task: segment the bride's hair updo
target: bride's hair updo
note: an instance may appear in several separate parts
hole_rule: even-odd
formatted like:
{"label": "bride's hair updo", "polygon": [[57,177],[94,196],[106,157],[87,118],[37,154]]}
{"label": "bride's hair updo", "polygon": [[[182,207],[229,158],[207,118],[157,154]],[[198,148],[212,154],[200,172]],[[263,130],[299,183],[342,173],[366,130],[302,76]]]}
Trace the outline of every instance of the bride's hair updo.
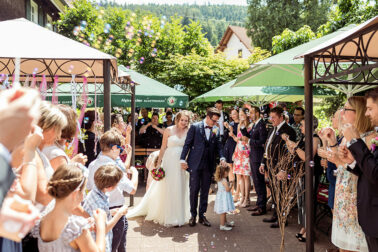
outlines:
{"label": "bride's hair updo", "polygon": [[185,110],[178,112],[175,116],[175,123],[177,126],[182,116],[184,116],[188,118],[188,127],[191,120],[190,116],[190,112],[186,110]]}
{"label": "bride's hair updo", "polygon": [[66,197],[71,193],[77,189],[81,183],[81,185],[79,190],[82,191],[85,185],[85,181],[83,182],[86,178],[85,178],[81,169],[77,165],[73,164],[65,164],[60,166],[59,166],[48,183],[47,187],[49,195],[57,199],[62,199]]}

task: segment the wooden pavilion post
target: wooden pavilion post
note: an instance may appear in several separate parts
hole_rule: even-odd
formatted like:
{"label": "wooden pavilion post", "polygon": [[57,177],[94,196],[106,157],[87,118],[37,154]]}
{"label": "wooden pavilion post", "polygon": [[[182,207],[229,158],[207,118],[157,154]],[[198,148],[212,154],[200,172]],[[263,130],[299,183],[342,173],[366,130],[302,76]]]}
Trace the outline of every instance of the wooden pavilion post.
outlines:
{"label": "wooden pavilion post", "polygon": [[313,102],[312,89],[313,87],[311,82],[312,78],[312,58],[309,56],[305,56],[304,61],[305,96],[305,189],[305,201],[306,223],[306,252],[314,252],[314,197],[313,180],[314,174],[313,170],[314,166],[313,155]]}
{"label": "wooden pavilion post", "polygon": [[[131,165],[134,166],[135,166],[135,137],[136,133],[135,116],[135,109],[136,111],[135,102],[135,84],[130,84],[131,86],[131,115],[132,127],[131,138],[132,154]],[[130,195],[130,201],[129,205],[130,207],[134,205],[134,196],[132,195]]]}
{"label": "wooden pavilion post", "polygon": [[103,106],[104,114],[104,132],[105,132],[111,128],[111,76],[110,72],[111,64],[110,60],[103,60],[103,70],[104,90],[104,108]]}

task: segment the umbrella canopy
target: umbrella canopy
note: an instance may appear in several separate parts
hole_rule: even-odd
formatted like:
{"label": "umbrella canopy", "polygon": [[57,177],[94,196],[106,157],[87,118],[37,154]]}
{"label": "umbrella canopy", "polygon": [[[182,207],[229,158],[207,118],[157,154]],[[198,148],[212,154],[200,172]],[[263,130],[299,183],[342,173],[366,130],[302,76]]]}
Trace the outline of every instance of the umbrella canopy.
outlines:
{"label": "umbrella canopy", "polygon": [[[236,79],[231,81],[204,94],[195,98],[195,99],[191,101],[198,102],[214,102],[220,99],[224,101],[235,101],[239,100],[248,101],[258,106],[275,101],[290,102],[294,102],[303,99],[304,95],[304,87],[290,86],[275,86],[253,87],[231,87],[236,83]],[[321,98],[328,97],[337,95],[336,93],[330,90],[322,89],[324,88],[314,87],[314,96]]]}
{"label": "umbrella canopy", "polygon": [[81,82],[83,77],[86,76],[90,82],[95,82],[104,83],[104,61],[110,61],[113,78],[117,78],[117,63],[116,58],[112,56],[73,40],[52,31],[23,18],[0,22],[0,29],[4,34],[8,34],[7,38],[2,40],[0,50],[0,73],[4,74],[13,75],[15,68],[15,58],[21,58],[20,71],[20,80],[24,80],[29,76],[35,75],[40,80],[43,75],[48,76],[47,82],[53,82],[54,76],[58,76],[60,82],[69,82],[74,74],[76,81]]}
{"label": "umbrella canopy", "polygon": [[[119,76],[129,76],[133,82],[137,84],[136,87],[135,101],[137,107],[155,107],[164,108],[169,107],[182,108],[186,108],[188,104],[188,95],[187,95],[150,78],[135,71],[128,69],[121,65],[119,68]],[[112,107],[130,107],[131,103],[131,97],[130,92],[124,90],[120,84],[111,84],[111,103]],[[103,98],[103,85],[99,84],[88,84],[88,107],[94,107],[96,97],[97,106],[102,107],[104,103]],[[56,91],[59,103],[71,105],[72,103],[72,84],[68,83],[59,85]],[[76,93],[79,97],[82,93],[82,84],[77,84]],[[50,92],[47,99],[51,101],[51,89]],[[79,104],[83,99],[78,99]]]}
{"label": "umbrella canopy", "polygon": [[303,69],[304,59],[294,59],[294,57],[312,48],[341,34],[346,31],[350,30],[357,25],[350,25],[340,29],[335,32],[311,41],[268,58],[255,64],[248,70],[239,76],[238,77],[235,86],[245,87],[246,86],[303,86],[304,84]]}

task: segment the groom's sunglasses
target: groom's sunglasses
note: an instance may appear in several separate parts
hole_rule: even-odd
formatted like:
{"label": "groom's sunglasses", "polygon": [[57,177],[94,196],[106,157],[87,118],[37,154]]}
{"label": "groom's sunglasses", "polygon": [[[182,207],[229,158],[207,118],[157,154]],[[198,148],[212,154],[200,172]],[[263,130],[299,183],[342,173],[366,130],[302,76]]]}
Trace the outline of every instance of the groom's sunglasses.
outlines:
{"label": "groom's sunglasses", "polygon": [[120,149],[120,153],[123,153],[124,151],[124,150],[121,146],[117,145],[113,145],[110,147],[116,146],[118,146],[116,147]]}

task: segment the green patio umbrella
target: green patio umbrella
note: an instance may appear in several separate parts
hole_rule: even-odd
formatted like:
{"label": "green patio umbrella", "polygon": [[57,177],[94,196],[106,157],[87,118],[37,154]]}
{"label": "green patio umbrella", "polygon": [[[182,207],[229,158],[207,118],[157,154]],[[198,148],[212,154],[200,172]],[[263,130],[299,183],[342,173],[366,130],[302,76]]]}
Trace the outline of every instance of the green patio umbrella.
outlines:
{"label": "green patio umbrella", "polygon": [[[253,65],[244,73],[238,76],[237,80],[234,85],[236,87],[259,86],[304,86],[304,77],[303,73],[304,65],[304,58],[294,59],[295,56],[302,54],[315,47],[357,26],[352,24],[342,28],[332,33],[293,48],[268,58]],[[351,95],[365,90],[371,88],[371,86],[366,86],[356,85],[352,86],[344,85],[339,85],[327,85],[329,87],[344,93],[349,96]]]}
{"label": "green patio umbrella", "polygon": [[[164,108],[169,107],[182,108],[186,108],[189,100],[188,95],[185,94],[137,72],[120,65],[118,69],[119,73],[129,75],[132,81],[136,83],[136,107],[153,107]],[[131,103],[131,97],[130,93],[121,88],[121,85],[111,84],[111,103],[112,107],[130,107]],[[102,107],[104,103],[103,100],[103,84],[88,84],[88,107],[94,107],[95,93],[96,92],[97,107]],[[69,83],[59,85],[56,92],[58,96],[59,103],[71,105],[72,101],[71,84]],[[76,92],[78,97],[77,99],[78,103],[82,102],[81,96],[82,92],[82,84],[77,84]],[[51,100],[51,90],[47,97],[47,100]]]}
{"label": "green patio umbrella", "polygon": [[[251,87],[233,87],[237,79],[231,81],[208,92],[197,97],[190,102],[214,102],[221,99],[223,101],[235,101],[239,100],[248,101],[255,105],[260,106],[269,103],[273,101],[290,102],[294,102],[303,99],[304,95],[304,87],[292,86],[269,86],[259,87],[255,86]],[[334,96],[337,94],[331,90],[327,90],[323,88],[315,87],[314,90],[314,96],[320,98]]]}

